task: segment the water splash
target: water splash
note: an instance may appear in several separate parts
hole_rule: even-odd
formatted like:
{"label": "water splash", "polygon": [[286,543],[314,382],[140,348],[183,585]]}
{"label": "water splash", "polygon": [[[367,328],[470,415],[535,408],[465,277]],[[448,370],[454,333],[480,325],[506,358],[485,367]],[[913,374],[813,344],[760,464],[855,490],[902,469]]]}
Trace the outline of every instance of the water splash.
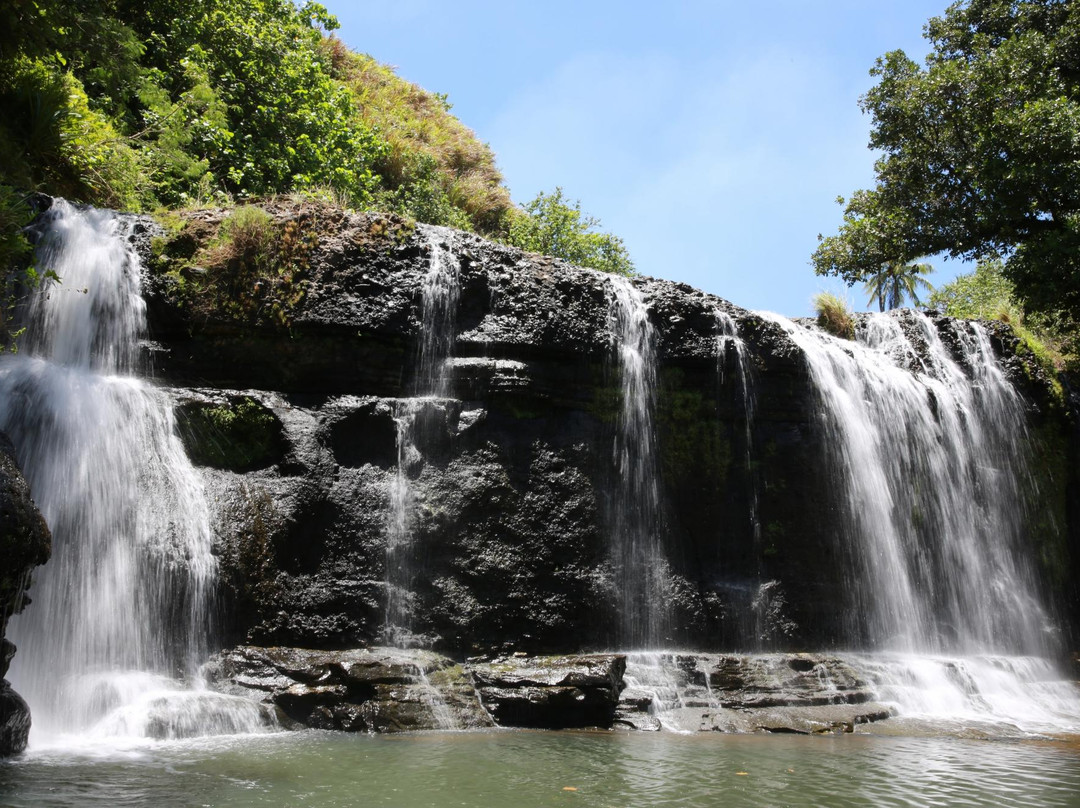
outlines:
{"label": "water splash", "polygon": [[981,325],[955,321],[945,326],[959,349],[960,362],[953,358],[931,320],[920,313],[871,316],[854,343],[803,328],[777,315],[761,314],[781,326],[804,352],[820,401],[819,417],[841,499],[842,517],[839,527],[850,561],[848,586],[854,597],[848,641],[868,647],[927,652],[1050,654],[1049,621],[1039,603],[1030,557],[1024,551],[1029,452],[1023,401],[1005,379]]}
{"label": "water splash", "polygon": [[180,688],[177,678],[193,677],[211,633],[212,591],[216,568],[202,483],[178,441],[169,396],[133,376],[145,323],[138,258],[129,245],[129,221],[105,211],[79,209],[59,199],[45,217],[43,239],[36,252],[38,265],[56,272],[61,281],[37,290],[28,308],[26,352],[0,359],[0,428],[12,437],[36,500],[53,533],[53,559],[36,573],[29,607],[11,622],[11,636],[19,647],[9,678],[31,705],[34,717],[32,742],[46,735],[85,732],[118,710],[131,710],[145,690],[128,686],[148,676]]}
{"label": "water splash", "polygon": [[1025,733],[1080,733],[1080,695],[1075,682],[1067,681],[1049,660],[1036,657],[988,655],[954,657],[935,655],[883,654],[845,657],[872,683],[877,699],[894,705],[904,719],[927,722],[933,730],[966,729],[982,726],[1009,725]]}
{"label": "water splash", "polygon": [[621,610],[621,644],[634,649],[654,648],[661,644],[670,626],[669,599],[665,593],[666,567],[661,544],[663,522],[654,419],[656,404],[656,373],[655,336],[641,292],[625,278],[611,276],[610,283],[609,321],[620,372],[622,396],[614,456],[617,473],[612,502],[613,552]]}

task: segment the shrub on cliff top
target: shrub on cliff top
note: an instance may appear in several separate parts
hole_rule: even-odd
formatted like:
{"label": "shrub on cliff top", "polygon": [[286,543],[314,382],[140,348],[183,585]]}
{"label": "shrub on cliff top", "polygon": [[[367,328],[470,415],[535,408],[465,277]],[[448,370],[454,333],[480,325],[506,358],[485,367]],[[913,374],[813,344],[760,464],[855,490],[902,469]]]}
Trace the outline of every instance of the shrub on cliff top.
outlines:
{"label": "shrub on cliff top", "polygon": [[320,207],[309,205],[296,215],[280,222],[260,207],[248,206],[237,208],[222,222],[214,239],[194,256],[191,266],[182,273],[186,302],[194,313],[207,317],[225,316],[241,321],[289,327],[296,308],[304,298],[308,284],[309,255],[318,243]]}
{"label": "shrub on cliff top", "polygon": [[576,265],[628,276],[636,274],[633,263],[621,239],[609,233],[595,232],[600,223],[595,218],[583,213],[579,202],[566,199],[558,186],[553,193],[546,194],[542,192],[522,209],[511,212],[507,243],[525,250],[563,259]]}
{"label": "shrub on cliff top", "polygon": [[451,107],[444,94],[432,93],[396,75],[391,68],[364,54],[350,52],[338,39],[324,38],[322,48],[333,74],[352,91],[361,120],[384,136],[388,146],[375,163],[384,190],[378,201],[385,207],[425,222],[471,229],[486,235],[498,235],[503,229],[503,218],[513,205],[490,148],[476,138],[474,133],[450,113]]}

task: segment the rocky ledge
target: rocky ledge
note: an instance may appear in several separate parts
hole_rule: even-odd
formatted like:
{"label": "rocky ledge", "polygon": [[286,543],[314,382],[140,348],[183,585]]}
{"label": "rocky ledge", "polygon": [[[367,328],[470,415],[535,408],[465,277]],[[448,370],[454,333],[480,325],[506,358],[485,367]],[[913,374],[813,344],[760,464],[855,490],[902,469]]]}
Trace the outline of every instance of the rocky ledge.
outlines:
{"label": "rocky ledge", "polygon": [[234,695],[246,695],[277,709],[283,725],[370,732],[507,727],[657,730],[664,728],[686,731],[823,733],[852,732],[857,725],[890,718],[893,709],[877,702],[870,684],[848,662],[822,654],[778,654],[759,656],[666,654],[662,655],[588,654],[564,656],[509,655],[471,659],[462,664],[429,651],[382,648],[330,651],[245,646],[221,653],[206,668],[212,687]]}

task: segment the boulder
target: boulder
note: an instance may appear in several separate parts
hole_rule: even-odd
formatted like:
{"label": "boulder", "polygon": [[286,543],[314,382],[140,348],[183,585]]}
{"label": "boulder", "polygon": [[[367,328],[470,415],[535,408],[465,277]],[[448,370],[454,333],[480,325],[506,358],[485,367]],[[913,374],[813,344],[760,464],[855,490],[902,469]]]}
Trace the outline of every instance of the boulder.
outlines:
{"label": "boulder", "polygon": [[482,704],[500,726],[551,728],[611,727],[614,718],[626,662],[625,656],[614,654],[532,657],[517,654],[484,660],[471,660],[468,667]]}

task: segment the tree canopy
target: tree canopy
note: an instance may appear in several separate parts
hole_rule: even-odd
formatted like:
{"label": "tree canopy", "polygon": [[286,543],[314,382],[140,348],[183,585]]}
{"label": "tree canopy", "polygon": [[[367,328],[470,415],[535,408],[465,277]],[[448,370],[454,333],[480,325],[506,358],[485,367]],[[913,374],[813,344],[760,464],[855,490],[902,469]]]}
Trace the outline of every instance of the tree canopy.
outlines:
{"label": "tree canopy", "polygon": [[942,252],[965,259],[1005,258],[1003,271],[1023,303],[1033,311],[1080,310],[1080,3],[1063,0],[970,0],[953,4],[942,17],[931,19],[924,30],[932,48],[922,67],[898,49],[879,58],[871,72],[878,82],[859,102],[873,118],[869,147],[883,152],[875,165],[875,187],[857,191],[847,200],[838,234],[822,239],[812,259],[817,274],[840,276],[849,283],[865,282],[887,264]]}
{"label": "tree canopy", "polygon": [[598,220],[582,212],[579,202],[565,199],[562,188],[557,187],[552,193],[540,193],[511,219],[507,242],[523,249],[560,258],[576,265],[624,275],[635,275],[635,268],[621,239],[611,234],[596,231],[600,224]]}

